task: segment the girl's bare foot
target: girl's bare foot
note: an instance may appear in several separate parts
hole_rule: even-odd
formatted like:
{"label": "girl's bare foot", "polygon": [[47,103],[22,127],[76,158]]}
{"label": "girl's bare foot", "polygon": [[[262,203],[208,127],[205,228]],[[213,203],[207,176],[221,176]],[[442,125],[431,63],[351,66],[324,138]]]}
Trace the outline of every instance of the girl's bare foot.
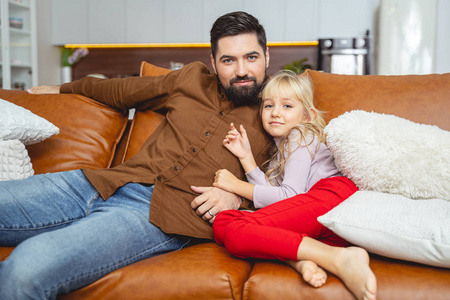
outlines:
{"label": "girl's bare foot", "polygon": [[299,261],[288,261],[288,264],[293,268],[299,273],[301,274],[305,282],[306,282],[312,286],[317,288],[321,286],[326,283],[327,277],[327,273],[315,263],[309,260],[303,260]]}
{"label": "girl's bare foot", "polygon": [[357,299],[364,300],[374,300],[376,297],[377,284],[376,286],[376,278],[369,265],[369,258],[368,254],[364,249],[356,247],[350,247],[348,248],[341,248],[342,250],[337,258],[338,270],[336,275],[340,278],[351,292],[355,295]]}

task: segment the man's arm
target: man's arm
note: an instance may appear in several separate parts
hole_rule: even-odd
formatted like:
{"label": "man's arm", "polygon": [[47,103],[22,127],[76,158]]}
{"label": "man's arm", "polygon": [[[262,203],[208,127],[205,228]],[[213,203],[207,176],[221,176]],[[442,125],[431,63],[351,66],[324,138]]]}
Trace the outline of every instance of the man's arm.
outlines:
{"label": "man's arm", "polygon": [[[131,77],[124,79],[103,79],[91,77],[86,77],[58,86],[45,85],[32,87],[27,91],[31,94],[61,94],[66,93],[82,95],[114,108],[124,111],[133,108],[137,108],[146,103],[146,109],[151,109],[156,110],[161,109],[164,105],[166,98],[161,95],[167,96],[170,92],[172,88],[172,84],[176,77],[172,76],[168,78],[163,85],[160,78],[152,77]],[[149,101],[150,98],[155,101]]]}
{"label": "man's arm", "polygon": [[[176,86],[176,82],[181,70],[177,70],[169,73],[165,76],[130,77],[122,79],[112,78],[114,79],[105,79],[90,77],[86,77],[58,86],[39,86],[31,88],[29,92],[36,94],[53,93],[66,93],[82,95],[95,100],[99,102],[123,111],[133,108],[158,110],[163,109],[170,94]],[[183,72],[189,72],[188,69]]]}
{"label": "man's arm", "polygon": [[195,192],[201,194],[195,198],[191,203],[191,207],[196,210],[197,214],[203,218],[204,220],[209,222],[212,224],[216,215],[220,212],[224,210],[237,209],[241,206],[241,198],[234,194],[215,187],[199,187],[191,186],[191,189]]}

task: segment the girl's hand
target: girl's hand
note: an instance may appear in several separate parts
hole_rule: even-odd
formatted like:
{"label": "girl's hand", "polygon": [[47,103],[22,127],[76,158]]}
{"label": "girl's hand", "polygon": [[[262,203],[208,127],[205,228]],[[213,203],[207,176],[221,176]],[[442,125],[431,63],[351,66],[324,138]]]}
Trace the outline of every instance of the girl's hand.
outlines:
{"label": "girl's hand", "polygon": [[220,188],[229,192],[235,193],[234,189],[240,180],[229,171],[225,169],[221,169],[216,172],[215,175],[213,186],[216,187]]}
{"label": "girl's hand", "polygon": [[245,159],[248,155],[252,155],[250,143],[247,135],[243,125],[240,125],[240,133],[236,128],[232,122],[230,125],[230,130],[223,141],[223,145],[240,160]]}

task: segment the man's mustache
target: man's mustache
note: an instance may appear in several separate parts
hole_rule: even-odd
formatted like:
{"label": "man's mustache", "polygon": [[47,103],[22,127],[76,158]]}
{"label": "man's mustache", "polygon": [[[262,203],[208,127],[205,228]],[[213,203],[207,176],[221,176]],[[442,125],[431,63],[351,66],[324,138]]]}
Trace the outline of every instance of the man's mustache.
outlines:
{"label": "man's mustache", "polygon": [[245,76],[241,77],[239,76],[234,78],[233,77],[230,81],[230,85],[232,85],[234,82],[239,81],[244,81],[251,80],[255,82],[256,82],[256,78],[254,77]]}

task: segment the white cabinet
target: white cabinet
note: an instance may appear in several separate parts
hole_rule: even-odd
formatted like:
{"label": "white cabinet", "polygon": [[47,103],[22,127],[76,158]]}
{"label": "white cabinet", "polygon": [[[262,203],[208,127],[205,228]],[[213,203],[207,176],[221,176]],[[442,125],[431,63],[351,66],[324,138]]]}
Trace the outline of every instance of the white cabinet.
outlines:
{"label": "white cabinet", "polygon": [[161,43],[164,38],[164,30],[165,26],[164,21],[164,8],[166,4],[163,0],[133,0],[126,2],[126,21],[125,25],[126,29],[126,43]]}
{"label": "white cabinet", "polygon": [[[53,25],[52,40],[54,45],[63,45],[69,43],[81,44],[86,43],[124,43],[126,39],[126,18],[129,8],[126,4],[126,0],[52,0],[52,21]],[[135,16],[130,16],[131,21],[135,20]],[[137,31],[143,31],[141,27],[137,27]]]}
{"label": "white cabinet", "polygon": [[0,0],[0,29],[1,52],[0,56],[1,82],[1,87],[5,89],[26,89],[37,84],[37,52],[36,29],[36,5],[35,0]]}
{"label": "white cabinet", "polygon": [[125,21],[126,11],[125,0],[97,0],[88,2],[88,11],[89,33],[88,37],[89,43],[123,43],[125,39]]}
{"label": "white cabinet", "polygon": [[266,30],[268,41],[272,42],[291,41],[314,41],[323,36],[330,37],[345,35],[350,37],[363,35],[368,28],[372,32],[376,9],[380,0],[277,0],[188,0],[52,0],[53,45],[93,43],[209,43],[209,31],[214,21],[220,16],[228,12],[242,10],[248,12],[258,18]]}
{"label": "white cabinet", "polygon": [[54,45],[62,45],[66,43],[87,43],[88,41],[89,28],[88,13],[88,0],[54,0],[51,2],[52,10],[51,14],[52,22],[52,41]]}

